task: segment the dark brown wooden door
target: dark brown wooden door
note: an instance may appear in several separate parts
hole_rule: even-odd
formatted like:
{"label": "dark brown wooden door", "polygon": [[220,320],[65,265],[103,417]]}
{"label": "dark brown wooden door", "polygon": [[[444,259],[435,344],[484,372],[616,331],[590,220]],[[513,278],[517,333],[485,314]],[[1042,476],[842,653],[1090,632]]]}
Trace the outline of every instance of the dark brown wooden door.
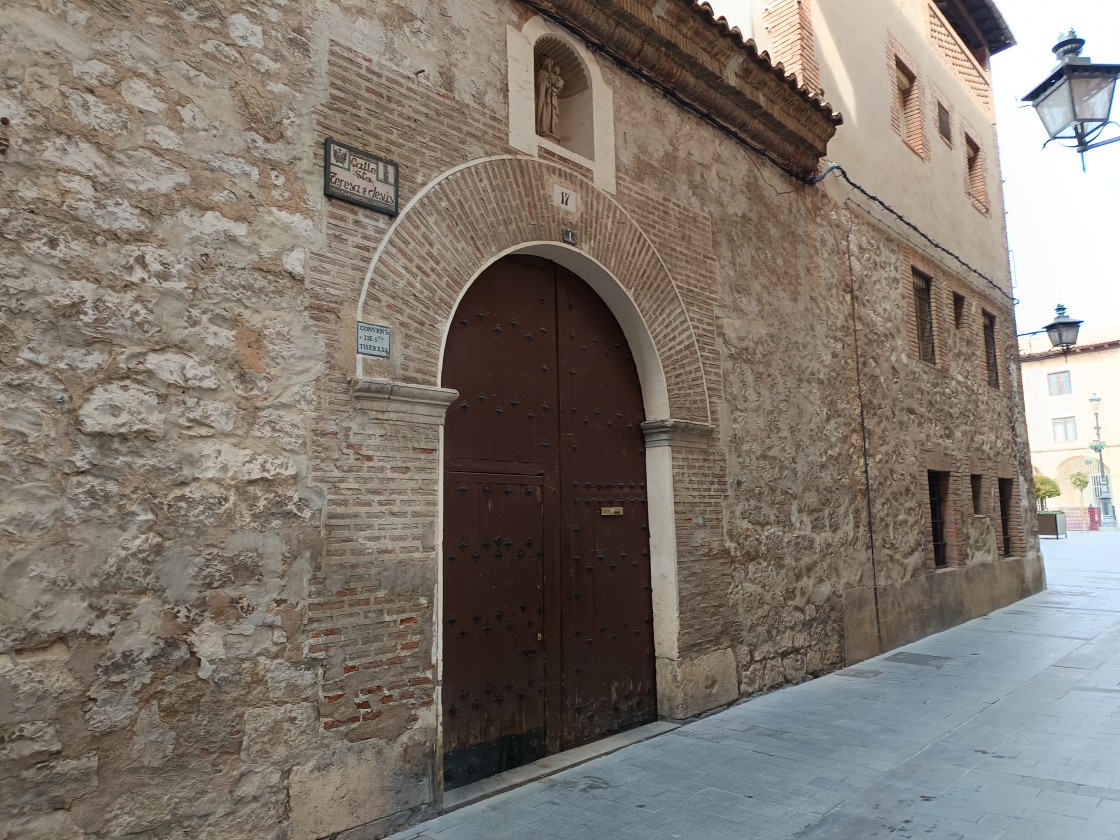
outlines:
{"label": "dark brown wooden door", "polygon": [[621,329],[602,300],[579,277],[548,261],[507,257],[483,274],[466,294],[454,318],[445,355],[443,382],[461,395],[449,410],[446,431],[444,560],[444,676],[445,786],[454,787],[656,717],[656,706],[641,392],[634,363]]}

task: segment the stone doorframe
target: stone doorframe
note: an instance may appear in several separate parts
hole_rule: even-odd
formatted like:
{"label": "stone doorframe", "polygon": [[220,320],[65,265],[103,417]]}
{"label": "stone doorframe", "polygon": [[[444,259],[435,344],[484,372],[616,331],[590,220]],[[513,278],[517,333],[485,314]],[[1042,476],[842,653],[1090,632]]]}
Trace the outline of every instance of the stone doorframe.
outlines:
{"label": "stone doorframe", "polygon": [[[453,316],[465,291],[490,265],[510,255],[530,255],[554,261],[584,279],[608,305],[626,335],[640,377],[646,414],[645,431],[654,634],[659,716],[681,719],[712,707],[710,694],[699,704],[689,683],[698,673],[680,657],[679,630],[678,548],[674,483],[688,478],[688,458],[674,458],[675,451],[710,447],[713,428],[702,356],[680,294],[654,245],[617,201],[574,172],[547,162],[512,156],[480,160],[449,171],[425,186],[402,211],[373,256],[356,312],[356,319],[390,326],[401,350],[388,360],[357,357],[353,395],[358,403],[372,398],[392,409],[381,416],[390,422],[439,424],[439,486],[432,501],[438,517],[424,530],[443,535],[443,416],[456,392],[440,387],[444,351]],[[436,572],[434,651],[438,682],[442,682],[442,544],[431,554]],[[718,670],[730,669],[731,693],[718,701],[728,703],[738,695],[733,659]],[[583,239],[579,247],[558,241],[567,229]],[[714,664],[705,655],[694,662],[700,671],[708,672]],[[570,190],[571,198],[565,209],[557,199],[557,189]],[[437,690],[436,721],[442,721],[442,700]]]}

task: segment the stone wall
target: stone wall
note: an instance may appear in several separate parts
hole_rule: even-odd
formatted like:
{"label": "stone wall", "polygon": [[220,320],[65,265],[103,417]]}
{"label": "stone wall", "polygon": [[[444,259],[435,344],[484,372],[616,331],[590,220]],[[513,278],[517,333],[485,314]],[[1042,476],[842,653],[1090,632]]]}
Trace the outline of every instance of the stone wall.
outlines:
{"label": "stone wall", "polygon": [[[799,183],[601,55],[599,68],[614,97],[618,189],[606,194],[564,156],[516,154],[508,145],[506,26],[521,26],[531,13],[519,3],[16,1],[0,12],[7,150],[0,159],[0,354],[3,502],[0,506],[0,758],[1,838],[373,838],[434,812],[440,802],[439,421],[452,394],[437,387],[443,330],[461,291],[488,261],[523,242],[554,242],[569,219],[549,202],[557,181],[579,193],[581,250],[615,280],[644,327],[664,377],[668,417],[692,432],[672,432],[674,600],[659,619],[661,714],[679,718],[838,667],[1003,604],[1040,587],[1009,303],[942,255],[927,253],[848,197]],[[327,135],[398,161],[402,220],[322,197],[322,142]],[[910,348],[910,264],[920,264],[938,281],[943,357],[934,368]],[[949,570],[929,568],[926,469],[954,472],[954,555]],[[995,503],[972,518],[968,482],[975,473],[1017,481],[1013,558],[993,551]],[[365,310],[393,326],[398,353],[355,374],[354,323],[364,290]],[[986,384],[979,306],[998,314],[1002,388]],[[968,297],[968,323],[952,325],[951,290]],[[872,526],[869,530],[862,431],[867,431]],[[881,614],[873,610],[872,534]]]}

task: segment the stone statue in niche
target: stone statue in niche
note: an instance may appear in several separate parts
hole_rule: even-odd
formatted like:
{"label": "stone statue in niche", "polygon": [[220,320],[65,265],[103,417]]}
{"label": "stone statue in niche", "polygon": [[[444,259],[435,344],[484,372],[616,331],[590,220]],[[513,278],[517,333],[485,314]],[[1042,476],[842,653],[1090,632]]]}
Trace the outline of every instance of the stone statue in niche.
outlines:
{"label": "stone statue in niche", "polygon": [[564,86],[564,81],[551,57],[545,56],[538,67],[537,76],[536,126],[538,134],[558,142],[560,92]]}

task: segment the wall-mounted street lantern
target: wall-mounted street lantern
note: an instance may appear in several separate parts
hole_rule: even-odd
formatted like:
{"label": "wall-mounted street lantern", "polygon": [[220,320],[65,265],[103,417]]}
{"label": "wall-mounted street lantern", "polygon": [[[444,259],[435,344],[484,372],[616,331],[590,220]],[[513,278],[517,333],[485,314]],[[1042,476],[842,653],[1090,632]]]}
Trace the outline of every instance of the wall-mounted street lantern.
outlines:
{"label": "wall-mounted street lantern", "polygon": [[1063,304],[1058,304],[1055,311],[1056,315],[1053,321],[1041,330],[1019,334],[1017,338],[1040,334],[1044,332],[1048,335],[1053,347],[1066,351],[1077,343],[1079,331],[1082,321],[1073,319],[1066,315],[1067,309]]}
{"label": "wall-mounted street lantern", "polygon": [[1082,166],[1084,171],[1084,152],[1120,140],[1120,136],[1102,141],[1096,139],[1108,124],[1117,125],[1109,120],[1117,80],[1120,75],[1120,64],[1093,64],[1089,58],[1079,55],[1085,43],[1072,29],[1052,48],[1060,63],[1049,77],[1022,99],[1034,107],[1042,121],[1049,137],[1046,145],[1055,140],[1074,142],[1069,146],[1082,155]]}

